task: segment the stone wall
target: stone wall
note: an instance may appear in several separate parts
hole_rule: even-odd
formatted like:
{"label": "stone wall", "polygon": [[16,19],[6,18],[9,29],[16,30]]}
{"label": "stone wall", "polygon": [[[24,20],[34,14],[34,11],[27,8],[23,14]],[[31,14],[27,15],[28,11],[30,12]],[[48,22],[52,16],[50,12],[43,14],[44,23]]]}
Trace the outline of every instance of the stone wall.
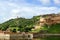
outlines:
{"label": "stone wall", "polygon": [[[48,24],[48,25],[51,25],[52,24],[60,23],[60,15],[58,15],[56,14],[56,15],[51,15],[46,17],[42,17],[42,18],[40,18],[40,23],[42,26],[43,24]],[[57,16],[56,15],[57,15]]]}
{"label": "stone wall", "polygon": [[0,40],[15,40],[26,39],[33,39],[33,34],[27,33],[16,34],[14,33],[10,34],[0,33]]}
{"label": "stone wall", "polygon": [[9,40],[10,38],[10,34],[8,34],[0,33],[0,40],[6,40],[4,39]]}

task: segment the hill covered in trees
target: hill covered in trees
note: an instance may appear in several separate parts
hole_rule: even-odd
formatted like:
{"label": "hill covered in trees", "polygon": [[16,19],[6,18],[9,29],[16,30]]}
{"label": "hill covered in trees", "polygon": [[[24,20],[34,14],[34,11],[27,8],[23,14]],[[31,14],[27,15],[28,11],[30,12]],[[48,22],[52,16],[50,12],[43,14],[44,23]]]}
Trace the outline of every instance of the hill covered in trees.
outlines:
{"label": "hill covered in trees", "polygon": [[11,19],[1,24],[0,25],[0,30],[5,31],[8,29],[9,30],[13,32],[19,31],[22,32],[27,32],[32,31],[30,30],[34,27],[32,26],[35,25],[39,19],[41,17],[39,16],[34,16],[33,18],[29,19],[24,18],[20,17],[20,18]]}
{"label": "hill covered in trees", "polygon": [[[13,32],[18,32],[16,31],[25,32],[33,32],[46,33],[60,33],[60,14],[48,14],[46,15],[41,15],[32,17],[34,18],[28,19],[24,18],[20,17],[20,18],[11,19],[1,24],[0,25],[0,30],[4,31],[8,31],[6,30]],[[43,23],[45,24],[39,28],[41,21],[40,23],[41,16],[42,17],[43,17],[45,21],[45,23],[43,20],[42,24]],[[37,29],[35,29],[36,27]],[[32,29],[33,29],[33,30],[32,31]],[[37,27],[38,27],[38,28],[37,28]]]}

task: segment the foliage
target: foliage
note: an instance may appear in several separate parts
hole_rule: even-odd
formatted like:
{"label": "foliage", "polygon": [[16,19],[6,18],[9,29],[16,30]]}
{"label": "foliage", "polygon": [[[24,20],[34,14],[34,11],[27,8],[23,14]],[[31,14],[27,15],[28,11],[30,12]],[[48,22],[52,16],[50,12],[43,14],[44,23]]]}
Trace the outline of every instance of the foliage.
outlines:
{"label": "foliage", "polygon": [[[23,32],[27,32],[31,31],[32,27],[33,29],[33,24],[34,26],[39,19],[37,18],[41,16],[34,16],[33,18],[29,19],[23,18],[19,18],[11,19],[1,24],[0,25],[0,30],[5,31],[6,31],[9,27],[11,31],[14,32],[18,31]],[[18,28],[20,29],[17,29]]]}
{"label": "foliage", "polygon": [[43,27],[42,31],[43,30],[49,31],[46,33],[60,33],[60,23],[55,23],[57,24],[53,24],[49,26],[51,28],[48,28],[48,25],[43,26]]}

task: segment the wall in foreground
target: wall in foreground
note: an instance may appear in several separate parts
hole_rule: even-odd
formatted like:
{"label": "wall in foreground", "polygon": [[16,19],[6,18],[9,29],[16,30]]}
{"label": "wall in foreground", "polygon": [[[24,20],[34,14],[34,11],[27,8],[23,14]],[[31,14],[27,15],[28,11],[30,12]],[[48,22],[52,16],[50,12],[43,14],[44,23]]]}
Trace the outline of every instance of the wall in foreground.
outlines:
{"label": "wall in foreground", "polygon": [[10,35],[8,34],[0,33],[0,40],[6,40],[4,39],[9,40],[10,39]]}
{"label": "wall in foreground", "polygon": [[0,40],[15,40],[26,39],[33,39],[33,34],[8,34],[0,33]]}

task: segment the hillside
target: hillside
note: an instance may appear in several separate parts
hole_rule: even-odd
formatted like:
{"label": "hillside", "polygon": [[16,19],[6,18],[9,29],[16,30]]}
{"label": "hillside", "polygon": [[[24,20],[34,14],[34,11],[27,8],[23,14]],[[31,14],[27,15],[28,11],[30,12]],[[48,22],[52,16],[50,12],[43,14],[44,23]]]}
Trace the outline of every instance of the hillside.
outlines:
{"label": "hillside", "polygon": [[43,24],[42,27],[43,27],[42,31],[43,29],[43,32],[48,33],[60,33],[60,14],[51,14],[47,15],[43,15],[41,19],[40,17],[40,25]]}
{"label": "hillside", "polygon": [[31,32],[38,33],[36,32],[41,33],[60,33],[60,14],[49,14],[45,15],[41,15],[32,17],[34,18],[28,19],[24,18],[20,17],[20,18],[11,19],[1,24],[0,25],[0,30],[4,31],[17,32],[17,31],[24,32]]}
{"label": "hillside", "polygon": [[23,17],[19,18],[11,19],[5,22],[0,25],[0,30],[4,31],[8,31],[6,30],[13,32],[19,31],[22,32],[27,32],[32,31],[30,30],[34,27],[32,26],[35,25],[39,19],[37,19],[41,16],[34,16],[34,17],[30,19],[22,18]]}

